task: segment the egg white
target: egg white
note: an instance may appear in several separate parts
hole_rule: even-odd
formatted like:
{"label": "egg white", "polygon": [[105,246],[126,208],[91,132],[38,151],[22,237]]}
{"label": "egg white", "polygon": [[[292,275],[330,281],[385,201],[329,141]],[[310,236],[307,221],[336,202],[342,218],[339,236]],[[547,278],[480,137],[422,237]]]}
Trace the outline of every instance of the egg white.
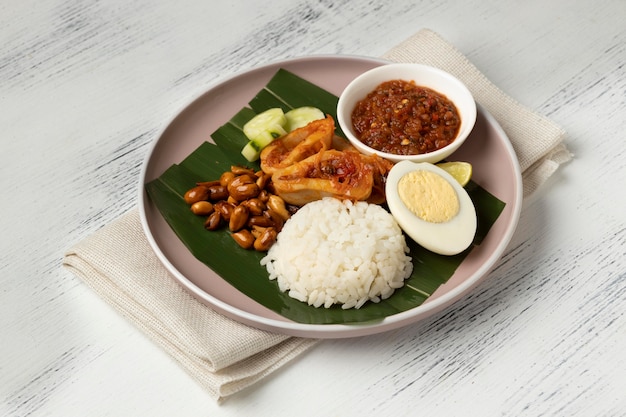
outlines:
{"label": "egg white", "polygon": [[[389,172],[386,182],[385,191],[389,210],[405,233],[417,243],[423,247],[433,252],[444,255],[454,255],[462,252],[470,246],[475,236],[477,225],[477,219],[475,207],[467,192],[449,173],[433,164],[429,163],[416,163],[409,161],[403,161],[395,164]],[[399,196],[398,183],[404,175],[416,170],[425,170],[437,174],[452,186],[459,200],[459,212],[447,222],[433,223],[423,220],[417,216],[407,207]]]}

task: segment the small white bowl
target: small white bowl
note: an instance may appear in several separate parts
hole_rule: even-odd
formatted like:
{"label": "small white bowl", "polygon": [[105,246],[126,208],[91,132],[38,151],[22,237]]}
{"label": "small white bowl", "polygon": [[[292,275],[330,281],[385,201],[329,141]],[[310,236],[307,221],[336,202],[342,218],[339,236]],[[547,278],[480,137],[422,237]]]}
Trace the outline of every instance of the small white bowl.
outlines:
{"label": "small white bowl", "polygon": [[[432,67],[419,64],[399,63],[383,65],[365,72],[350,82],[340,95],[337,108],[337,117],[339,125],[352,145],[365,154],[375,154],[394,162],[406,160],[417,162],[425,162],[436,163],[448,157],[462,145],[474,127],[477,112],[474,98],[466,86],[458,79],[445,71]],[[410,155],[400,155],[382,152],[367,146],[356,137],[351,120],[351,115],[357,103],[364,98],[379,85],[384,82],[398,79],[408,81],[412,80],[419,86],[427,87],[445,96],[454,103],[461,117],[461,125],[455,140],[445,147],[429,153]]]}

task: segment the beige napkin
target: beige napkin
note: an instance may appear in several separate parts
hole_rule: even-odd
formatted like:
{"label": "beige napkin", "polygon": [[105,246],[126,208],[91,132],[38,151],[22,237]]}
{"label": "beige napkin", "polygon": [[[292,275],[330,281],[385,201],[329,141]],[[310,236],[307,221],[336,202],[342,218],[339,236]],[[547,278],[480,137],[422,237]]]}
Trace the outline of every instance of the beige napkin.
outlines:
{"label": "beige napkin", "polygon": [[137,209],[133,209],[77,244],[66,253],[63,265],[81,278],[98,294],[163,348],[194,377],[215,399],[220,400],[254,383],[316,343],[313,339],[292,338],[255,329],[238,323],[221,315],[197,301],[182,288],[170,275],[153,252],[143,232]]}
{"label": "beige napkin", "polygon": [[[282,336],[251,328],[224,317],[195,300],[172,278],[153,253],[142,231],[136,208],[77,244],[66,253],[63,264],[166,351],[218,401],[251,385],[285,364],[315,344],[316,340]],[[487,108],[500,122],[512,141],[524,172],[525,188],[527,195],[555,171],[557,166],[571,157],[561,142],[565,133],[552,122],[521,106],[494,86],[460,53],[433,32],[424,29],[383,56],[392,61],[419,62],[437,66],[456,74],[470,87],[478,102]]]}

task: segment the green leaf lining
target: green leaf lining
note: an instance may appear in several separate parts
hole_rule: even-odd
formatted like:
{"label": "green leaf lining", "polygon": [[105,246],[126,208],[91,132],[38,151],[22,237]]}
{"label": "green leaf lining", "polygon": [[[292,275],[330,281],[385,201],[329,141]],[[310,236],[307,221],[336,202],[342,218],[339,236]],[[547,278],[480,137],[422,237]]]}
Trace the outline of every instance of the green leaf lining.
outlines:
{"label": "green leaf lining", "polygon": [[[337,97],[288,71],[280,69],[264,88],[250,101],[249,106],[236,113],[231,120],[216,130],[211,136],[215,144],[205,142],[179,164],[173,165],[158,178],[146,184],[147,193],[169,225],[193,255],[241,292],[268,308],[296,322],[311,324],[363,324],[381,320],[388,316],[419,306],[442,284],[449,279],[472,248],[457,256],[444,256],[433,253],[421,247],[407,237],[414,268],[411,277],[407,279],[404,287],[396,291],[389,299],[376,303],[369,302],[359,309],[342,310],[338,305],[328,309],[311,307],[279,291],[275,282],[269,280],[265,268],[260,265],[260,260],[265,254],[241,249],[230,236],[227,230],[209,232],[203,229],[204,219],[192,214],[183,198],[184,193],[197,182],[216,179],[233,164],[250,166],[259,169],[258,163],[250,163],[239,153],[248,140],[243,133],[242,126],[257,113],[273,107],[281,107],[284,111],[303,106],[315,106],[336,119]],[[479,245],[504,208],[505,203],[471,181],[466,187],[476,207],[479,225],[474,243]],[[343,135],[338,128],[337,135]]]}

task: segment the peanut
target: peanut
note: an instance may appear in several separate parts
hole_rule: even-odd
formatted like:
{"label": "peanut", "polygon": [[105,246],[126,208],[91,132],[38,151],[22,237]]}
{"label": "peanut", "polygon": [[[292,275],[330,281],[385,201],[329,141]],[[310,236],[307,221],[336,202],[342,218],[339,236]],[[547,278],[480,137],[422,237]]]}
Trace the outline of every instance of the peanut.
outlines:
{"label": "peanut", "polygon": [[254,244],[255,240],[256,240],[252,234],[248,229],[243,229],[239,231],[231,234],[233,238],[242,248],[247,249],[251,248]]}
{"label": "peanut", "polygon": [[233,172],[229,171],[225,171],[220,177],[220,185],[225,186],[227,187],[230,183],[235,178],[235,174]]}
{"label": "peanut", "polygon": [[208,187],[209,195],[209,199],[213,201],[217,201],[222,200],[228,198],[228,188],[225,186],[218,184],[217,185],[213,185]]}
{"label": "peanut", "polygon": [[185,193],[184,199],[187,204],[193,204],[199,201],[207,200],[209,194],[208,187],[200,185],[192,188]]}
{"label": "peanut", "polygon": [[229,220],[229,228],[231,232],[236,232],[243,228],[246,224],[249,216],[249,212],[248,208],[244,205],[237,205],[234,209]]}
{"label": "peanut", "polygon": [[214,210],[213,204],[208,201],[198,201],[192,204],[191,207],[191,211],[195,214],[201,216],[207,216],[211,214]]}
{"label": "peanut", "polygon": [[284,221],[288,220],[290,218],[290,214],[286,208],[284,200],[280,197],[272,194],[269,197],[267,204],[268,208],[272,210],[278,214]]}
{"label": "peanut", "polygon": [[255,250],[260,251],[267,251],[273,244],[276,240],[277,236],[277,232],[275,228],[269,227],[262,232],[254,241],[253,245]]}
{"label": "peanut", "polygon": [[204,224],[204,227],[208,230],[212,230],[210,231],[216,230],[221,227],[222,223],[222,217],[220,212],[219,211],[215,211],[209,215],[206,220]]}
{"label": "peanut", "polygon": [[225,200],[221,200],[214,204],[214,210],[219,211],[222,217],[226,222],[230,221],[231,215],[235,207],[235,205],[230,203]]}
{"label": "peanut", "polygon": [[232,167],[231,165],[231,172],[236,176],[238,176],[246,174],[252,176],[256,176],[256,175],[255,171],[249,168],[240,166],[233,165]]}
{"label": "peanut", "polygon": [[233,186],[236,180],[234,180],[229,187],[229,192],[231,197],[240,202],[252,198],[257,197],[259,193],[260,189],[256,183],[251,183],[241,184]]}
{"label": "peanut", "polygon": [[267,207],[265,203],[261,201],[258,197],[257,197],[244,201],[242,204],[246,205],[248,208],[251,215],[260,216]]}
{"label": "peanut", "polygon": [[285,221],[289,218],[292,211],[279,196],[273,194],[273,187],[271,181],[271,175],[242,166],[232,165],[229,171],[221,173],[219,180],[199,182],[185,193],[184,199],[190,206],[193,213],[200,216],[206,216],[204,227],[208,230],[216,230],[227,224],[233,238],[241,247],[248,249],[253,247],[259,251],[267,251],[275,241],[278,233],[282,228]]}

